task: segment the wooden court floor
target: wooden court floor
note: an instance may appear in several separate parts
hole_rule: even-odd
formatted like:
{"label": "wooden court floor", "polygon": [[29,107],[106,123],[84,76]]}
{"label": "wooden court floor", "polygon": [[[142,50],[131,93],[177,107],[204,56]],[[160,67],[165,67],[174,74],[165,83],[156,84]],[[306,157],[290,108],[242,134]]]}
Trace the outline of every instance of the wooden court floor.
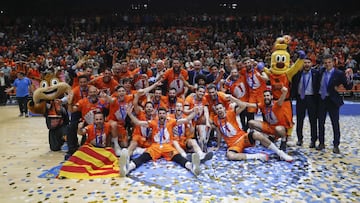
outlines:
{"label": "wooden court floor", "polygon": [[[341,149],[342,155],[334,155],[331,151],[331,128],[327,120],[327,148],[323,153],[308,149],[309,136],[305,136],[305,143],[301,151],[308,159],[311,166],[308,177],[285,191],[276,191],[272,195],[264,197],[260,196],[255,197],[249,196],[227,196],[219,197],[203,195],[195,191],[194,194],[178,193],[171,190],[163,190],[159,188],[131,178],[117,178],[86,180],[78,180],[47,178],[38,178],[40,174],[62,162],[64,157],[64,152],[50,152],[47,135],[48,131],[45,125],[45,119],[41,117],[18,118],[18,106],[0,107],[0,135],[1,139],[0,146],[0,202],[133,202],[360,202],[360,158],[359,154],[360,138],[360,117],[352,116],[341,118],[342,141]],[[310,129],[306,120],[304,128]]]}

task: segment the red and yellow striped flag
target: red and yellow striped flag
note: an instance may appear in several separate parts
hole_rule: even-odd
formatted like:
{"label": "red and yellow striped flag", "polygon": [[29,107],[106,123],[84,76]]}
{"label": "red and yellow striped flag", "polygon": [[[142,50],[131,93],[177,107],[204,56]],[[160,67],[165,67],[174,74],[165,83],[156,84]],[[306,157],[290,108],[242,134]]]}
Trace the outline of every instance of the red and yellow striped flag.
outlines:
{"label": "red and yellow striped flag", "polygon": [[62,166],[59,173],[58,178],[84,179],[100,178],[119,177],[119,172],[118,159],[115,154],[113,149],[111,147],[103,148],[99,148],[87,145],[84,145],[77,150]]}

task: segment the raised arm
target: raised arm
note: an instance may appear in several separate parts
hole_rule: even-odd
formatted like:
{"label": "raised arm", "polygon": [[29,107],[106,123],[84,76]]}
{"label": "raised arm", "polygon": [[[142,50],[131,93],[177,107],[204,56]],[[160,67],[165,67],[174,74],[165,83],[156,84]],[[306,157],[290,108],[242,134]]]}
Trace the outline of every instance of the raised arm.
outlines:
{"label": "raised arm", "polygon": [[[238,114],[242,112],[248,105],[247,103],[243,102],[240,100],[231,95],[232,94],[227,94],[226,97],[228,99],[232,102],[234,102],[237,106],[236,110],[235,108],[235,113]],[[256,108],[256,105],[255,106]]]}
{"label": "raised arm", "polygon": [[141,121],[132,114],[133,110],[133,106],[129,106],[127,109],[127,114],[133,123],[137,126],[149,127],[148,126],[148,122],[146,121]]}
{"label": "raised arm", "polygon": [[199,107],[194,107],[191,111],[193,112],[190,114],[185,118],[184,118],[177,120],[177,125],[179,125],[187,123],[191,121],[196,115],[199,111]]}

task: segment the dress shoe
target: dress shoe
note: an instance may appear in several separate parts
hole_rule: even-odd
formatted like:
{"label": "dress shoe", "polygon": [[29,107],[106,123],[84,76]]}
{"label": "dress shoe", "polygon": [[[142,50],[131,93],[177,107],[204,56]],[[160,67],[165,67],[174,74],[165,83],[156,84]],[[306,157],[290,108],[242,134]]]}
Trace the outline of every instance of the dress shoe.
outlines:
{"label": "dress shoe", "polygon": [[296,144],[298,146],[302,146],[303,142],[302,140],[298,140]]}
{"label": "dress shoe", "polygon": [[319,144],[316,148],[316,150],[321,150],[325,149],[325,145],[323,144]]}
{"label": "dress shoe", "polygon": [[338,148],[337,146],[333,148],[333,153],[338,154],[340,154],[339,146]]}
{"label": "dress shoe", "polygon": [[309,148],[315,148],[315,142],[311,142],[309,146]]}

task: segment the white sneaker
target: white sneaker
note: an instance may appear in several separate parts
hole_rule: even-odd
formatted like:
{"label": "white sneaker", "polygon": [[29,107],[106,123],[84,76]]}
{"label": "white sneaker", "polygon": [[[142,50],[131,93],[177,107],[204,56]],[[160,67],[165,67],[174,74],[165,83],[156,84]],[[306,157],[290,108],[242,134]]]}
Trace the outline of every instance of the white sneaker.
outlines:
{"label": "white sneaker", "polygon": [[269,155],[264,153],[260,153],[259,160],[264,161],[264,162],[269,160]]}
{"label": "white sneaker", "polygon": [[191,172],[192,171],[194,175],[198,176],[199,175],[201,171],[200,170],[200,158],[198,154],[197,153],[193,153],[192,156],[192,168]]}
{"label": "white sneaker", "polygon": [[125,177],[127,175],[128,171],[129,160],[128,157],[128,151],[126,150],[122,150],[124,151],[121,151],[119,162],[120,173],[120,177]]}
{"label": "white sneaker", "polygon": [[293,140],[292,136],[289,136],[287,139],[287,143],[286,141],[287,146],[291,147],[295,147],[296,146],[296,142]]}
{"label": "white sneaker", "polygon": [[295,159],[293,157],[289,155],[284,152],[282,156],[280,156],[281,159],[287,161],[287,162],[291,162]]}

